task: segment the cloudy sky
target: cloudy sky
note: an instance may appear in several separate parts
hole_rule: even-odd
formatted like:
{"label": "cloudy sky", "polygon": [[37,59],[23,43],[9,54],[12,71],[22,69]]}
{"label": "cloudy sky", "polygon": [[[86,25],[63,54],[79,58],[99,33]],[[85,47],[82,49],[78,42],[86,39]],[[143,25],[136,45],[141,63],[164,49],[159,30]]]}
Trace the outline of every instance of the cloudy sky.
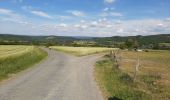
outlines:
{"label": "cloudy sky", "polygon": [[34,35],[46,35],[69,36],[93,36],[98,37],[117,36],[142,35],[165,34],[170,34],[170,0],[0,0],[0,34],[5,33],[11,34]]}

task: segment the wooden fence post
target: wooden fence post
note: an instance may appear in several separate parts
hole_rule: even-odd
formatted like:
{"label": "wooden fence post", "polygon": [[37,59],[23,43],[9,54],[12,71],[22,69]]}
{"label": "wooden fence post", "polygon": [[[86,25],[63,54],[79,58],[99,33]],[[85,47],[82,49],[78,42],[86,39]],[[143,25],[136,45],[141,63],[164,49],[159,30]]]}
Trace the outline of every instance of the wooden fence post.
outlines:
{"label": "wooden fence post", "polygon": [[137,73],[139,70],[140,63],[139,54],[137,52],[137,62],[135,66],[135,69],[133,81],[135,82],[136,81]]}

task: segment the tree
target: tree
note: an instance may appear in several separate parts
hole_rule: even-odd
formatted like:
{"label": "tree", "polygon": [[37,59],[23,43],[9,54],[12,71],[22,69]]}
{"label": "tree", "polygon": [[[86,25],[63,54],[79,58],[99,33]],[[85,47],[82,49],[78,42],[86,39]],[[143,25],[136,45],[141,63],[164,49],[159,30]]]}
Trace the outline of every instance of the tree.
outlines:
{"label": "tree", "polygon": [[139,45],[137,40],[135,38],[133,45],[133,47],[136,51],[139,47]]}
{"label": "tree", "polygon": [[134,41],[131,39],[127,39],[129,40],[126,40],[125,44],[129,50],[130,49],[133,48]]}

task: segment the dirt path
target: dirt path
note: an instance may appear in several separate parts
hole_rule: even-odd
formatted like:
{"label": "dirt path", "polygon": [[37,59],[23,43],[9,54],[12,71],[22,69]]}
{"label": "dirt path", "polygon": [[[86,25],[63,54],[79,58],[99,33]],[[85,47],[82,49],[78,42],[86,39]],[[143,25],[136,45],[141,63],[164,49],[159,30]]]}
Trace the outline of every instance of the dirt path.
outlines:
{"label": "dirt path", "polygon": [[25,72],[13,79],[0,86],[0,100],[103,100],[102,96],[94,80],[93,73],[93,66],[96,61],[100,56],[98,55],[94,55],[81,57],[77,57],[70,55],[50,50],[44,49],[48,52],[49,56],[45,61],[28,71]]}

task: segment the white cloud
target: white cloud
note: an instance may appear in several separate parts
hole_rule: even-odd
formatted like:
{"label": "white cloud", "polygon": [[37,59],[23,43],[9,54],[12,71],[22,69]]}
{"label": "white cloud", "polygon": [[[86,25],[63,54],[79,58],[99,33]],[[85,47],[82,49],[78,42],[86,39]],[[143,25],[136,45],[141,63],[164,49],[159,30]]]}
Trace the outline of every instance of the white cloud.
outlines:
{"label": "white cloud", "polygon": [[79,30],[83,30],[88,28],[88,26],[86,25],[81,24],[77,24],[73,26]]}
{"label": "white cloud", "polygon": [[82,23],[83,23],[87,22],[84,20],[79,21]]}
{"label": "white cloud", "polygon": [[3,15],[11,16],[15,15],[11,10],[0,8],[0,14]]}
{"label": "white cloud", "polygon": [[164,26],[164,24],[160,23],[158,23],[157,26]]}
{"label": "white cloud", "polygon": [[51,19],[52,19],[54,18],[45,12],[38,10],[34,10],[35,8],[31,6],[22,6],[21,9],[27,12],[29,12],[35,15],[46,18]]}
{"label": "white cloud", "polygon": [[97,21],[93,21],[94,22],[90,22],[92,23],[90,24],[95,26],[99,24]]}
{"label": "white cloud", "polygon": [[124,15],[122,13],[118,12],[102,12],[100,16],[105,17],[110,17],[108,16],[113,17],[122,17]]}
{"label": "white cloud", "polygon": [[167,18],[164,20],[169,21],[170,21],[170,18]]}
{"label": "white cloud", "polygon": [[104,11],[108,11],[110,9],[107,7],[102,10]]}
{"label": "white cloud", "polygon": [[20,20],[23,20],[24,16],[18,14],[12,11],[12,10],[0,8],[0,15],[2,16],[1,20],[11,21],[16,22]]}
{"label": "white cloud", "polygon": [[115,8],[111,7],[112,8],[107,7],[103,9],[104,12],[111,11],[115,10]]}
{"label": "white cloud", "polygon": [[[79,19],[77,19],[81,21],[71,22],[63,21],[59,23],[51,22],[45,22],[30,24],[32,22],[30,22],[26,20],[21,20],[6,18],[7,19],[3,19],[7,21],[2,21],[1,17],[0,19],[0,33],[18,33],[22,34],[39,35],[57,35],[76,36],[113,36],[120,35],[118,36],[137,35],[144,35],[163,34],[169,34],[170,30],[170,23],[169,18],[163,19],[148,19],[130,20],[126,20],[106,19],[107,17],[106,15],[106,18],[100,18],[95,20],[83,18],[82,20]],[[0,9],[0,14],[7,15],[5,16],[10,16],[12,12],[13,15],[14,13],[14,12],[10,10],[5,10]],[[114,13],[108,12],[110,15],[108,16],[121,16],[117,13]],[[60,17],[55,16],[58,18]],[[8,21],[10,22],[5,22]]]}
{"label": "white cloud", "polygon": [[66,12],[70,13],[75,16],[80,17],[84,17],[85,15],[85,13],[81,11],[75,10],[71,10]]}
{"label": "white cloud", "polygon": [[32,14],[42,17],[50,19],[53,19],[53,17],[44,12],[40,11],[37,11],[33,10],[35,11],[31,11]]}
{"label": "white cloud", "polygon": [[111,12],[110,15],[113,16],[119,16],[119,17],[123,16],[121,13],[117,12]]}
{"label": "white cloud", "polygon": [[117,0],[104,0],[105,3],[109,3],[110,4],[115,2]]}
{"label": "white cloud", "polygon": [[113,11],[116,9],[112,7],[107,7],[105,8],[104,8],[100,15],[100,16],[105,17],[119,17],[123,16],[123,14],[119,12]]}
{"label": "white cloud", "polygon": [[70,16],[59,15],[59,16],[56,17],[58,18],[62,21],[69,20],[73,18]]}
{"label": "white cloud", "polygon": [[22,6],[21,9],[27,11],[29,11],[33,9],[33,7],[31,6]]}
{"label": "white cloud", "polygon": [[115,32],[122,33],[124,32],[124,29],[123,28],[120,28]]}
{"label": "white cloud", "polygon": [[63,23],[62,23],[57,26],[59,27],[67,27],[67,24]]}

